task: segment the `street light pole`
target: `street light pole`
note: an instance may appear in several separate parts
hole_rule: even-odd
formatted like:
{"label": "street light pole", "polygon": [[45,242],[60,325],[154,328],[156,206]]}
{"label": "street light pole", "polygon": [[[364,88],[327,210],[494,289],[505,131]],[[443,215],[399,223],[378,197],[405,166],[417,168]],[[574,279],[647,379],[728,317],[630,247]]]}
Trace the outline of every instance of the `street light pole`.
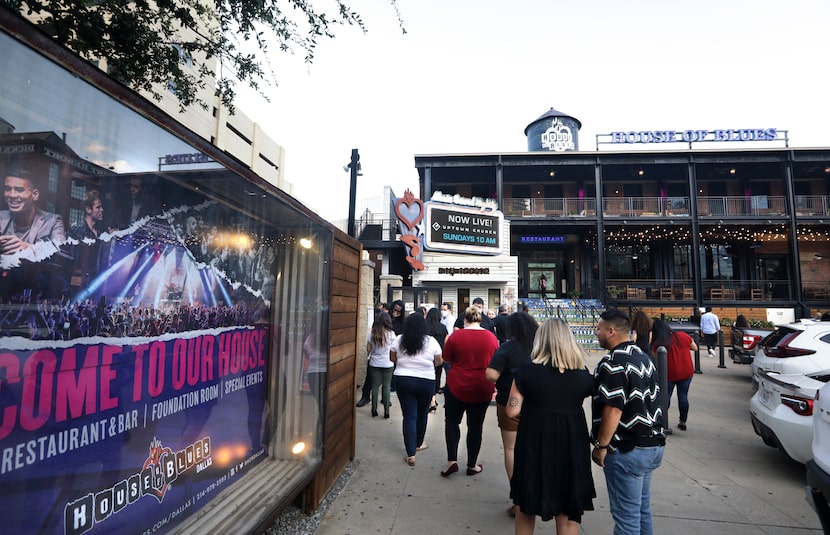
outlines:
{"label": "street light pole", "polygon": [[355,215],[356,193],[356,185],[359,168],[359,163],[360,157],[357,149],[352,149],[351,154],[351,158],[349,166],[350,174],[350,191],[349,202],[348,223],[347,232],[350,236],[355,237]]}

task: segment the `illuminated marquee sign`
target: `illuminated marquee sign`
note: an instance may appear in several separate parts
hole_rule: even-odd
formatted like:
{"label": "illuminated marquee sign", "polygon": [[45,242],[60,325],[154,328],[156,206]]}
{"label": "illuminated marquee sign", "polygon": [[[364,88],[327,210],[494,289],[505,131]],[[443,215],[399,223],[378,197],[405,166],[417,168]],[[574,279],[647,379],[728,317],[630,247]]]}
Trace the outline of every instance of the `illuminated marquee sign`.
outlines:
{"label": "illuminated marquee sign", "polygon": [[503,223],[503,214],[499,212],[487,212],[480,210],[438,204],[431,202],[426,204],[426,221],[425,248],[432,251],[459,252],[490,255],[501,254],[502,250],[501,232]]}
{"label": "illuminated marquee sign", "polygon": [[[663,130],[653,131],[621,131],[598,135],[598,144],[650,144],[673,143],[724,142],[780,141],[785,141],[788,145],[787,131],[773,128],[753,128],[747,129],[688,130],[682,131]],[[603,137],[607,137],[609,141],[599,141]]]}

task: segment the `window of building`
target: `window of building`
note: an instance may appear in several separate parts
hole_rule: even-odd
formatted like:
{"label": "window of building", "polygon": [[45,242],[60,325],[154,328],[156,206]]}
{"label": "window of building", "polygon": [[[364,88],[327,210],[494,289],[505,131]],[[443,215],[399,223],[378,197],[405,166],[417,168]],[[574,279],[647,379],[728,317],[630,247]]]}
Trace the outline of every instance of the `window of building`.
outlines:
{"label": "window of building", "polygon": [[48,186],[48,190],[53,193],[58,191],[59,172],[60,172],[58,164],[54,163],[50,163],[49,167]]}
{"label": "window of building", "polygon": [[86,193],[86,185],[77,181],[73,180],[70,193],[71,198],[83,201],[85,197]]}

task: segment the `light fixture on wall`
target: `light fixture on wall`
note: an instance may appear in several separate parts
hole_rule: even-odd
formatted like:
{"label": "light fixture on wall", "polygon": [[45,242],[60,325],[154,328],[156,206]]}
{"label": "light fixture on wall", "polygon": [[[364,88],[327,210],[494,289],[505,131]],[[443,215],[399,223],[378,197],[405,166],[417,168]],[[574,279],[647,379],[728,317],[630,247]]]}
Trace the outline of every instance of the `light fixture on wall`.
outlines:
{"label": "light fixture on wall", "polygon": [[645,172],[644,171],[641,167],[637,172],[638,176],[643,176]]}
{"label": "light fixture on wall", "polygon": [[549,176],[552,177],[554,177],[556,173],[554,172],[556,171],[552,170],[549,172]]}
{"label": "light fixture on wall", "polygon": [[733,167],[729,169],[729,174],[733,174],[732,175],[736,174],[736,169]]}

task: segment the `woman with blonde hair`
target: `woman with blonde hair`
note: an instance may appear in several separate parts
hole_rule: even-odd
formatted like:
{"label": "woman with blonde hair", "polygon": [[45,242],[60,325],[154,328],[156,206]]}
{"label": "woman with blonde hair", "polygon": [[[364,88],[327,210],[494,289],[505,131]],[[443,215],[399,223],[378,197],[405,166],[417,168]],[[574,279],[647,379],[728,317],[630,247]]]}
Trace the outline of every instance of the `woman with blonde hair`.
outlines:
{"label": "woman with blonde hair", "polygon": [[536,334],[531,352],[531,362],[516,370],[506,409],[508,418],[520,416],[515,448],[513,476],[511,480],[511,497],[517,506],[515,529],[517,535],[532,534],[535,526],[535,516],[540,516],[544,522],[555,517],[557,535],[577,535],[583,511],[593,510],[592,500],[596,495],[591,469],[589,434],[582,405],[585,398],[593,393],[593,377],[585,366],[584,355],[566,322],[556,318],[547,321],[540,326]]}

